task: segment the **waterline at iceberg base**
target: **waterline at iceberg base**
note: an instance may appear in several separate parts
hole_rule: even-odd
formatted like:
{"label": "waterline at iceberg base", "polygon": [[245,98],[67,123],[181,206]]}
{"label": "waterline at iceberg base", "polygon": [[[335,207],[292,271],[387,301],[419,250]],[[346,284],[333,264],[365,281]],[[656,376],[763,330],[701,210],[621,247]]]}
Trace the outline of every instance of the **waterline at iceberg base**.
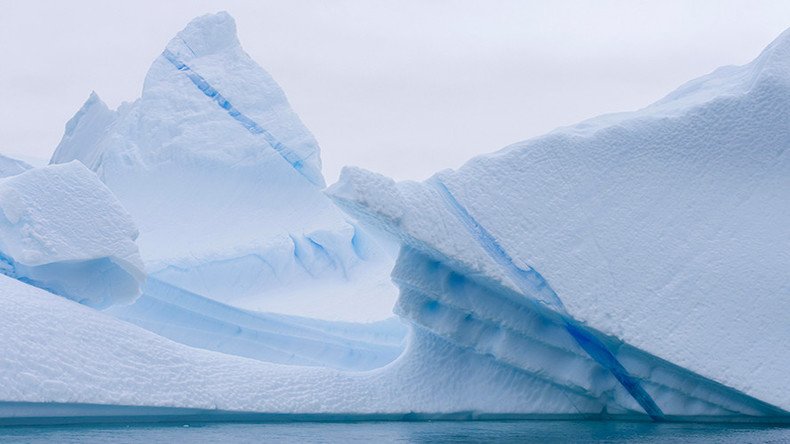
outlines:
{"label": "waterline at iceberg base", "polygon": [[786,328],[790,299],[790,31],[784,33],[750,64],[720,69],[684,85],[655,104],[635,112],[599,117],[471,160],[457,171],[443,171],[424,182],[399,182],[356,168],[346,168],[338,182],[325,190],[317,142],[289,106],[282,89],[241,48],[231,16],[221,13],[196,18],[169,43],[148,72],[141,98],[111,111],[94,93],[71,120],[49,166],[36,168],[1,157],[0,209],[0,425],[109,422],[574,419],[790,423],[790,330]]}

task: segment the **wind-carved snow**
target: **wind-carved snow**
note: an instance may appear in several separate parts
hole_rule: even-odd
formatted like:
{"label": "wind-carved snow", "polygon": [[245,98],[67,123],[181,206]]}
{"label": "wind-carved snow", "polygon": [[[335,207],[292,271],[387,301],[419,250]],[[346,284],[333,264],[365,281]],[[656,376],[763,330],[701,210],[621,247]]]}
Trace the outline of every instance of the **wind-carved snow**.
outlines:
{"label": "wind-carved snow", "polygon": [[[428,183],[396,182],[358,169],[348,168],[328,192],[342,208],[376,230],[390,233],[413,253],[401,253],[394,277],[402,290],[398,309],[443,337],[464,333],[458,344],[497,356],[502,349],[521,353],[502,332],[500,314],[489,314],[489,328],[474,333],[458,327],[458,334],[431,316],[476,320],[487,307],[461,295],[455,286],[441,286],[439,276],[411,277],[407,272],[423,261],[434,261],[495,294],[497,299],[516,299],[515,311],[526,305],[549,319],[557,313],[557,294],[575,326],[599,338],[631,378],[638,383],[666,416],[691,414],[690,396],[705,404],[712,400],[698,384],[719,388],[717,405],[734,415],[744,410],[723,406],[737,397],[755,409],[749,414],[787,416],[789,401],[790,335],[785,318],[790,309],[790,199],[790,34],[788,30],[749,65],[723,68],[689,83],[659,102],[640,111],[600,117],[471,160],[458,171],[443,171]],[[569,372],[539,357],[552,355],[539,350],[516,365],[554,380]],[[441,181],[458,205],[451,205],[435,181]],[[667,366],[674,368],[673,384],[658,381],[667,375]],[[499,340],[487,346],[477,335],[491,335]],[[530,274],[524,279],[507,268],[511,265]],[[574,332],[562,327],[561,334],[573,341]],[[522,287],[539,289],[526,299]],[[652,410],[644,401],[637,411]],[[528,335],[544,341],[541,331]],[[586,390],[598,385],[575,383]]]}
{"label": "wind-carved snow", "polygon": [[107,188],[78,161],[66,164],[34,169],[0,180],[0,272],[93,307],[102,308],[118,303],[130,303],[137,297],[145,275],[135,242],[137,232],[130,218]]}

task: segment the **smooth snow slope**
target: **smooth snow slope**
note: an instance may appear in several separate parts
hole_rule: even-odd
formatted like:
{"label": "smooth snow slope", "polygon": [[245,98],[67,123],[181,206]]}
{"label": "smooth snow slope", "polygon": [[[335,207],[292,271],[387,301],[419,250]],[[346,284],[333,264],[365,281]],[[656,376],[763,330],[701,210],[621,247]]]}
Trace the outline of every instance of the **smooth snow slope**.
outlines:
{"label": "smooth snow slope", "polygon": [[393,318],[373,323],[345,323],[243,310],[195,294],[150,277],[143,288],[142,294],[133,306],[112,307],[107,313],[187,345],[268,362],[298,365],[322,366],[351,370],[368,370],[384,366],[398,357],[403,350],[407,330],[405,325]]}
{"label": "smooth snow slope", "polygon": [[99,181],[94,174],[77,161],[66,164],[37,168],[0,180],[0,272],[93,307],[102,308],[118,303],[131,303],[139,294],[140,286],[145,276],[135,241],[137,231],[129,216],[104,184]]}
{"label": "smooth snow slope", "polygon": [[[79,159],[97,173],[130,212],[140,231],[138,243],[148,272],[159,279],[201,295],[244,308],[333,319],[373,321],[390,317],[396,291],[385,277],[393,262],[368,235],[354,225],[319,191],[324,185],[317,142],[289,106],[284,94],[272,78],[243,51],[236,36],[235,22],[226,12],[196,18],[170,42],[148,71],[141,98],[112,112],[94,93],[67,125],[64,136],[52,159],[53,164]],[[329,295],[319,289],[333,288]]]}
{"label": "smooth snow slope", "polygon": [[[655,104],[640,111],[598,118],[471,160],[458,171],[443,171],[426,183],[398,183],[362,170],[348,169],[328,193],[341,205],[359,218],[395,234],[409,248],[401,253],[395,276],[401,287],[400,310],[415,322],[441,334],[447,325],[420,317],[420,311],[458,305],[470,324],[480,316],[489,319],[500,333],[505,326],[506,313],[491,312],[490,305],[478,307],[453,285],[454,280],[470,281],[492,292],[500,302],[516,300],[516,306],[545,318],[567,316],[604,345],[665,414],[686,409],[688,401],[664,398],[665,389],[653,386],[670,366],[680,373],[677,391],[710,399],[694,386],[698,382],[729,389],[731,399],[748,394],[747,404],[762,400],[767,410],[786,415],[790,407],[790,333],[787,316],[790,311],[790,65],[790,34],[788,30],[749,65],[723,68],[687,84]],[[578,378],[580,366],[556,367],[545,353],[517,365],[556,380],[567,380],[566,369]],[[485,337],[470,333],[458,342],[507,361],[528,345],[487,351]],[[452,275],[423,271],[426,260],[452,267]],[[524,335],[548,343],[560,340],[541,329]],[[501,264],[508,262],[530,281],[520,285]],[[567,327],[558,334],[566,341],[572,340]],[[431,297],[423,302],[414,300],[413,292]],[[597,387],[601,384],[586,382],[580,386]],[[616,392],[623,384],[609,382]]]}

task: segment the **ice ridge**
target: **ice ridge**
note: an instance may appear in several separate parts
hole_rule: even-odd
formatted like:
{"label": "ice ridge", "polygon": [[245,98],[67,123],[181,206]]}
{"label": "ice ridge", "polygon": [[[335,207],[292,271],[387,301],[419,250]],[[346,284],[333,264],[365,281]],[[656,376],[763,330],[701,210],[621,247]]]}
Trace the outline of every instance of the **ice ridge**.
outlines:
{"label": "ice ridge", "polygon": [[[559,297],[540,273],[533,269],[525,270],[516,264],[513,259],[488,231],[483,227],[455,197],[439,177],[435,176],[428,181],[440,194],[443,202],[450,211],[462,224],[474,239],[479,243],[492,259],[501,265],[521,291],[524,296],[534,298],[536,294],[547,297],[549,304],[559,312],[565,329],[584,351],[595,361],[610,372],[655,422],[663,420],[664,414],[653,399],[644,389],[638,380],[631,375],[602,341],[601,341],[568,313]],[[547,298],[537,298],[543,302]]]}
{"label": "ice ridge", "polygon": [[166,48],[161,55],[181,72],[185,74],[196,87],[223,109],[234,119],[247,129],[251,134],[263,136],[267,143],[298,172],[314,185],[322,187],[322,180],[304,168],[304,161],[293,151],[279,141],[268,131],[252,119],[244,114],[236,108],[215,88],[203,77],[178,58],[173,52]]}
{"label": "ice ridge", "polygon": [[28,170],[33,167],[22,161],[5,156],[0,153],[0,178],[2,178],[16,175]]}

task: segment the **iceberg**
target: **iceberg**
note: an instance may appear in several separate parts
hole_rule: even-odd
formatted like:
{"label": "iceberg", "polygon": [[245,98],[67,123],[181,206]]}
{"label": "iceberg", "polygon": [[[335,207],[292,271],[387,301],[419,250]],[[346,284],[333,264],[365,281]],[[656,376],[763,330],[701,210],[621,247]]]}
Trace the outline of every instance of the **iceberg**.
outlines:
{"label": "iceberg", "polygon": [[396,252],[359,228],[322,193],[324,186],[318,144],[293,111],[277,83],[244,52],[236,36],[235,22],[226,12],[196,18],[175,36],[149,68],[141,98],[111,111],[94,91],[66,126],[64,135],[50,162],[56,164],[78,160],[93,170],[117,197],[139,228],[138,244],[148,277],[135,304],[113,307],[110,314],[187,345],[270,362],[360,370],[382,367],[395,359],[403,351],[406,328],[391,313],[397,293],[388,277]]}
{"label": "iceberg", "polygon": [[[0,180],[0,307],[0,423],[79,421],[93,418],[314,419],[626,418],[639,420],[790,421],[788,330],[790,250],[790,30],[782,35],[749,65],[723,68],[685,85],[658,102],[639,111],[597,118],[472,159],[457,171],[441,171],[425,182],[400,182],[357,168],[345,168],[339,182],[324,191],[318,148],[271,78],[240,49],[231,17],[223,13],[197,18],[168,45],[149,71],[141,99],[112,111],[94,93],[69,124],[50,166]],[[114,281],[121,268],[129,275],[129,287]],[[96,265],[95,260],[116,265],[110,272]],[[394,267],[388,251],[399,247]],[[98,283],[101,291],[73,283]]]}
{"label": "iceberg", "polygon": [[600,117],[472,159],[457,171],[441,171],[425,182],[396,182],[363,170],[348,167],[327,193],[350,214],[377,230],[389,233],[403,245],[392,276],[401,291],[396,311],[404,318],[457,345],[514,366],[564,388],[594,396],[610,412],[634,412],[660,420],[671,416],[788,415],[790,392],[787,314],[790,310],[790,198],[790,31],[786,31],[750,64],[723,68],[686,84],[653,105],[638,111]]}
{"label": "iceberg", "polygon": [[57,294],[96,308],[105,308],[114,304],[131,303],[138,296],[145,274],[135,241],[137,231],[129,216],[104,184],[90,171],[77,161],[66,164],[33,169],[0,180],[0,271],[4,274],[49,290]]}
{"label": "iceberg", "polygon": [[132,216],[140,231],[138,243],[148,275],[190,292],[243,309],[335,320],[372,322],[389,318],[397,292],[386,277],[395,255],[352,222],[320,191],[324,187],[318,143],[292,110],[277,83],[244,52],[236,36],[235,22],[226,12],[196,18],[171,41],[149,69],[140,99],[111,111],[94,92],[66,126],[65,133],[51,160],[53,164],[79,160],[98,174]]}

